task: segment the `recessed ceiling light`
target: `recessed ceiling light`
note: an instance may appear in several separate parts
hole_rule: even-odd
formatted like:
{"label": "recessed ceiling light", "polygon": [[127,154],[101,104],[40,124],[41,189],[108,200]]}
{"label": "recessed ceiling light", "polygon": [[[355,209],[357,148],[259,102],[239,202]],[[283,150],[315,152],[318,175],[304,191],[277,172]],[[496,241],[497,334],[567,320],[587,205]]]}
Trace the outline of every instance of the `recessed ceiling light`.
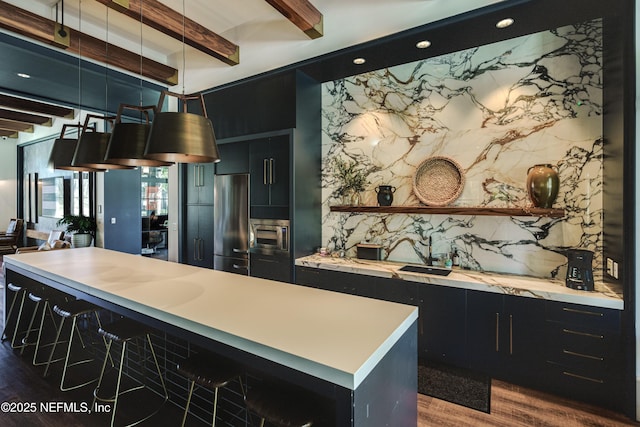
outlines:
{"label": "recessed ceiling light", "polygon": [[501,29],[506,28],[510,26],[514,23],[514,19],[512,18],[506,18],[501,20],[496,23],[496,27]]}
{"label": "recessed ceiling light", "polygon": [[32,77],[28,74],[24,73],[17,73],[18,76],[22,78],[28,79]]}
{"label": "recessed ceiling light", "polygon": [[416,43],[416,47],[420,49],[424,49],[429,47],[431,46],[431,42],[427,40],[423,40]]}
{"label": "recessed ceiling light", "polygon": [[353,63],[357,65],[361,65],[365,63],[367,61],[363,58],[355,58],[353,61]]}

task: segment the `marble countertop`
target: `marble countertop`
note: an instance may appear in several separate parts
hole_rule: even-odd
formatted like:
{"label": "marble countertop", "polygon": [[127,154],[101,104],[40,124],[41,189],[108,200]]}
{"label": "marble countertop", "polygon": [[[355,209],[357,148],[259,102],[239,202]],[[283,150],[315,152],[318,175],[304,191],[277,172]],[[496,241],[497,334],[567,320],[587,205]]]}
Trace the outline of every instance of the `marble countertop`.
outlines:
{"label": "marble countertop", "polygon": [[563,280],[553,279],[547,279],[455,269],[447,276],[443,276],[400,271],[401,267],[408,264],[384,261],[372,261],[353,258],[343,258],[328,256],[313,255],[296,259],[296,265],[387,278],[394,278],[426,284],[434,284],[483,291],[535,298],[622,310],[624,306],[621,289],[615,289],[604,283],[598,281],[593,292],[575,290],[566,287]]}
{"label": "marble countertop", "polygon": [[62,284],[74,289],[171,324],[349,389],[355,390],[382,358],[418,318],[418,311],[416,307],[337,293],[202,268],[92,247],[60,251],[44,251],[4,256],[5,270],[14,266]]}

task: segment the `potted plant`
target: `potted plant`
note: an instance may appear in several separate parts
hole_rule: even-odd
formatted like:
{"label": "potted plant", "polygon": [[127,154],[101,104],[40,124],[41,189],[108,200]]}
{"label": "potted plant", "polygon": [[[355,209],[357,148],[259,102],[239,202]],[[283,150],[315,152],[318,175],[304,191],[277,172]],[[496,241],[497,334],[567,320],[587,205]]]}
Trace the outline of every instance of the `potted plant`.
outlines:
{"label": "potted plant", "polygon": [[66,225],[66,231],[72,233],[71,242],[73,247],[86,247],[91,245],[92,238],[94,237],[96,229],[96,222],[94,218],[89,217],[82,215],[66,215],[57,222],[57,226]]}
{"label": "potted plant", "polygon": [[348,198],[349,202],[348,203],[352,205],[360,205],[360,193],[365,190],[365,185],[368,184],[366,171],[362,168],[358,168],[357,162],[346,161],[340,158],[335,158],[334,163],[334,176],[338,182],[339,186],[336,191],[336,195],[344,198]]}

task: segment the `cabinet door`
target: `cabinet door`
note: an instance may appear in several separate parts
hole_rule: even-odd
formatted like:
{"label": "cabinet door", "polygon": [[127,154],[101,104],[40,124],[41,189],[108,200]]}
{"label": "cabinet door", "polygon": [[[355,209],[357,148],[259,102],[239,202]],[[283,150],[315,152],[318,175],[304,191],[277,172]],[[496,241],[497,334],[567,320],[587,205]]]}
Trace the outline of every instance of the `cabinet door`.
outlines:
{"label": "cabinet door", "polygon": [[471,368],[493,375],[501,366],[502,354],[508,346],[508,332],[504,326],[503,301],[503,295],[487,292],[467,291],[467,318],[468,326],[467,333],[468,339],[469,363]]}
{"label": "cabinet door", "polygon": [[213,204],[213,187],[214,163],[199,163],[197,164],[188,164],[186,172],[186,194],[187,204]]}
{"label": "cabinet door", "polygon": [[186,210],[186,234],[184,242],[184,254],[185,252],[184,262],[191,265],[199,266],[209,268],[213,268],[213,207],[208,205],[187,205]]}
{"label": "cabinet door", "polygon": [[291,263],[288,257],[268,256],[254,253],[250,253],[250,275],[253,277],[257,277],[289,283],[291,282]]}
{"label": "cabinet door", "polygon": [[295,284],[311,287],[318,288],[320,283],[320,269],[315,268],[296,266],[295,271]]}
{"label": "cabinet door", "polygon": [[249,173],[249,142],[236,142],[238,143],[219,144],[218,148],[220,155],[220,162],[216,163],[216,174],[224,174]]}
{"label": "cabinet door", "polygon": [[277,137],[270,138],[269,145],[269,165],[268,172],[270,185],[269,186],[270,195],[269,204],[273,206],[289,206],[289,136],[285,135]]}
{"label": "cabinet door", "polygon": [[[418,285],[419,307],[419,357],[454,364],[460,366],[466,366],[467,362],[466,327],[466,290],[433,285]],[[471,358],[476,355],[472,351]]]}
{"label": "cabinet door", "polygon": [[540,372],[544,369],[545,364],[544,345],[546,330],[544,311],[545,302],[538,299],[514,296],[504,296],[504,302],[503,317],[505,322],[503,327],[509,335],[504,351],[508,353],[509,361],[509,379],[533,383],[538,381]]}
{"label": "cabinet door", "polygon": [[252,206],[264,206],[269,204],[269,153],[268,138],[251,141],[250,146],[249,164],[250,168],[250,200]]}

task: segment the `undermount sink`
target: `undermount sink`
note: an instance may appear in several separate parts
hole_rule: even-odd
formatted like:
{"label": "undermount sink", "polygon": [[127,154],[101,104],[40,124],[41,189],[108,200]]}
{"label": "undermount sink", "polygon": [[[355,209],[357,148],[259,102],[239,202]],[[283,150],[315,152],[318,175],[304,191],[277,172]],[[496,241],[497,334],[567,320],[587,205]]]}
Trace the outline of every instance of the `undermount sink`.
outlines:
{"label": "undermount sink", "polygon": [[431,266],[405,265],[399,269],[400,271],[416,273],[429,274],[444,276],[451,274],[451,269]]}

